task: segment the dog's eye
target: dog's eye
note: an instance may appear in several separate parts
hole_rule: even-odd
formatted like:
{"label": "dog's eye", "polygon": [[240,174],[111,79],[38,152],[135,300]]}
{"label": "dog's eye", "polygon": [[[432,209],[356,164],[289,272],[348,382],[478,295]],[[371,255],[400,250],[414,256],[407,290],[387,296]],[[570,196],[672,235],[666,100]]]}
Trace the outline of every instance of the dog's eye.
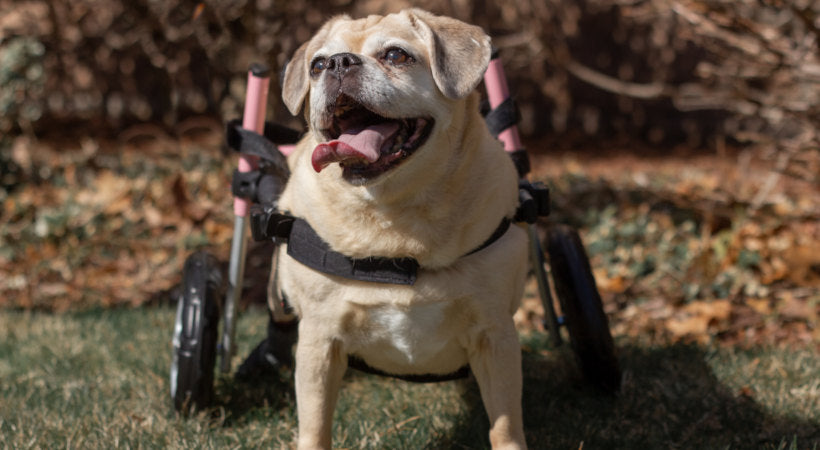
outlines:
{"label": "dog's eye", "polygon": [[408,64],[414,61],[414,60],[407,52],[402,49],[398,48],[391,48],[386,51],[384,55],[384,60],[388,62],[393,65],[401,65]]}
{"label": "dog's eye", "polygon": [[327,58],[316,58],[311,64],[311,75],[318,76],[323,71],[327,68]]}

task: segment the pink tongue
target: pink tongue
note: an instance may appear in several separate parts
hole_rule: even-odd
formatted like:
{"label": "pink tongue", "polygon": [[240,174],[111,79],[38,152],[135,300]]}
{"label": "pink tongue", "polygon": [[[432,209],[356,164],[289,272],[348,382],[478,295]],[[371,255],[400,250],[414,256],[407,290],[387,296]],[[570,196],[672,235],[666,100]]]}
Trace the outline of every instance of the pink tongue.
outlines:
{"label": "pink tongue", "polygon": [[352,129],[344,131],[337,139],[317,145],[312,154],[312,164],[315,171],[319,172],[329,164],[349,160],[363,160],[369,163],[374,163],[380,158],[381,148],[385,142],[395,135],[400,125],[396,122],[387,122],[360,129]]}

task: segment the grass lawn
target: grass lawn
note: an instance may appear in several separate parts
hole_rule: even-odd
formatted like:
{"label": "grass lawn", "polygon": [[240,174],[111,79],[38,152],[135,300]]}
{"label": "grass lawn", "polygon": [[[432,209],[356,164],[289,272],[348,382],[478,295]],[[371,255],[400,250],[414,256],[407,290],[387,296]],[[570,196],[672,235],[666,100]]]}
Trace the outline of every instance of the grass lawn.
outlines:
{"label": "grass lawn", "polygon": [[[0,448],[227,448],[289,447],[295,435],[296,424],[292,378],[288,372],[267,383],[245,385],[225,376],[217,380],[217,403],[213,409],[186,419],[176,415],[171,406],[168,377],[174,311],[167,306],[57,314],[0,310]],[[642,344],[621,338],[618,343],[624,375],[623,391],[616,397],[603,397],[582,385],[568,350],[551,348],[545,335],[522,336],[525,380],[524,405],[526,437],[531,448],[602,449],[820,448],[820,359],[815,351],[762,348],[743,350],[730,347]],[[347,375],[334,426],[334,445],[344,448],[437,449],[488,447],[487,421],[473,380],[435,384],[413,384],[351,372]],[[265,312],[252,309],[240,318],[236,365],[265,332]]]}

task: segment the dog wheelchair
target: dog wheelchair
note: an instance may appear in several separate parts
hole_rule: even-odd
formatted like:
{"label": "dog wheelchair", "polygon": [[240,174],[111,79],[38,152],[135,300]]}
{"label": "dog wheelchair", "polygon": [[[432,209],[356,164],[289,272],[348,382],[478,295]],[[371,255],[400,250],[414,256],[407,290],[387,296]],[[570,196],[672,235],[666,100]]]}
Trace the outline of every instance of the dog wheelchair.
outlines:
{"label": "dog wheelchair", "polygon": [[[229,374],[235,349],[236,306],[241,295],[246,256],[247,230],[251,230],[254,239],[280,241],[292,231],[293,219],[279,214],[273,207],[289,175],[286,157],[300,137],[300,132],[264,121],[269,86],[268,69],[261,65],[253,65],[249,71],[243,121],[233,121],[227,125],[227,145],[240,154],[232,185],[234,200],[234,231],[227,271],[216,257],[206,252],[197,252],[186,258],[173,331],[173,350],[170,377],[171,396],[176,410],[184,414],[208,406],[213,400],[214,373],[217,358],[221,374]],[[499,139],[514,162],[519,174],[519,209],[514,221],[525,224],[529,234],[531,270],[535,277],[545,314],[544,325],[555,347],[565,343],[559,328],[566,327],[572,351],[586,382],[609,394],[620,389],[621,373],[608,323],[585,250],[577,231],[564,225],[535,223],[549,212],[549,191],[542,183],[528,181],[529,161],[516,127],[517,111],[510,96],[501,62],[495,51],[483,78],[489,102],[483,112],[490,132]],[[557,299],[561,315],[556,311],[553,293]],[[359,367],[351,361],[351,367],[367,371],[366,367]],[[269,340],[273,333],[269,325]]]}

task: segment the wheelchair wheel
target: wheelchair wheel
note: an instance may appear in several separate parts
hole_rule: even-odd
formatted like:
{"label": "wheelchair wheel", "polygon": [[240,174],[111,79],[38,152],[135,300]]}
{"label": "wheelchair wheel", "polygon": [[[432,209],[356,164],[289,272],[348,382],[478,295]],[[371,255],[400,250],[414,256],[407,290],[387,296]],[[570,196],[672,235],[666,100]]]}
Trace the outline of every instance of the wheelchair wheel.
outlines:
{"label": "wheelchair wheel", "polygon": [[571,346],[585,379],[590,383],[608,393],[614,393],[620,388],[621,373],[608,323],[585,250],[578,234],[574,229],[561,225],[554,225],[547,228],[547,249],[554,286],[567,325]]}
{"label": "wheelchair wheel", "polygon": [[173,338],[173,351],[170,375],[171,396],[176,410],[186,414],[195,409],[208,406],[212,399],[220,304],[225,291],[225,280],[218,260],[213,256],[204,252],[198,252],[188,257],[184,266],[182,285],[182,291],[179,296]]}

